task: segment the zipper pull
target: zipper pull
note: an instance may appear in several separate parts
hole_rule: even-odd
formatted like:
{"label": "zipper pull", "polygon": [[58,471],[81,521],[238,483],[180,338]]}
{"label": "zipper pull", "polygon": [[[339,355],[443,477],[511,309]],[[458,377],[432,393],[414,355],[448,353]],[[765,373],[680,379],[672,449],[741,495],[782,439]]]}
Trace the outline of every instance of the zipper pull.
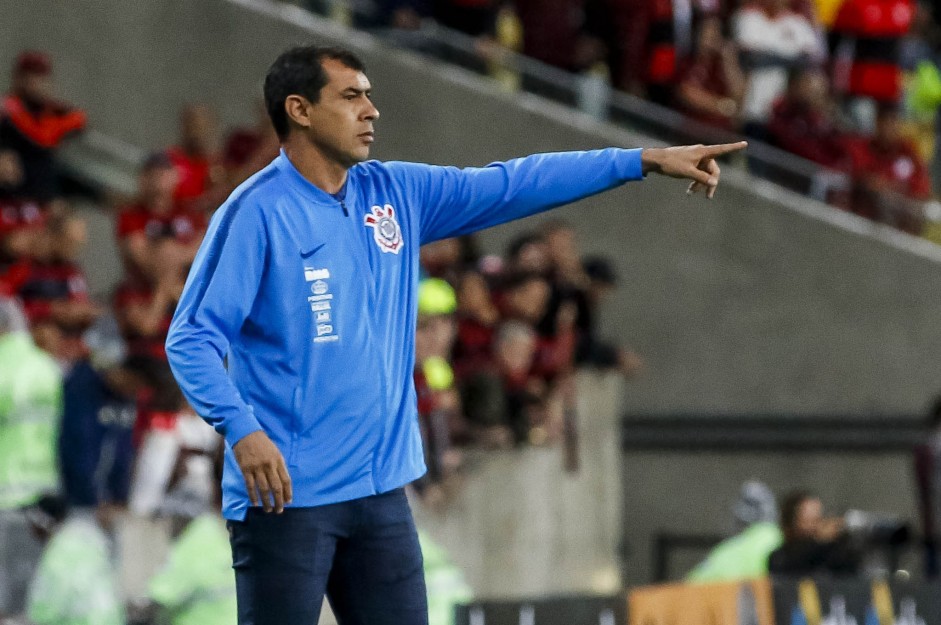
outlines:
{"label": "zipper pull", "polygon": [[349,217],[349,213],[348,211],[344,200],[339,200],[339,202],[345,216]]}

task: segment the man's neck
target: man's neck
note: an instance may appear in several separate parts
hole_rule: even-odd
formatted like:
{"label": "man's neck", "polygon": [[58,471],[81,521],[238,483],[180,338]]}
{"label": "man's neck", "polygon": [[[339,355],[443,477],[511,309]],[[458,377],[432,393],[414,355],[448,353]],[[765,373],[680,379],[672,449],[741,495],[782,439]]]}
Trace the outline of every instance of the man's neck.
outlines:
{"label": "man's neck", "polygon": [[297,132],[285,139],[282,145],[288,158],[301,175],[313,185],[328,193],[333,194],[340,192],[347,179],[348,167],[329,157]]}

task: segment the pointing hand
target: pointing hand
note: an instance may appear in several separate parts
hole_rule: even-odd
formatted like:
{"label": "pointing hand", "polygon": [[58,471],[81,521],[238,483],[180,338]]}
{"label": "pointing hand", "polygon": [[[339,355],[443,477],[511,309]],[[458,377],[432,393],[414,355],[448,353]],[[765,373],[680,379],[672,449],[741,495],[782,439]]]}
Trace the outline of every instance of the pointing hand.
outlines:
{"label": "pointing hand", "polygon": [[747,142],[741,141],[736,143],[713,145],[699,145],[662,148],[649,148],[642,151],[642,165],[644,173],[657,173],[676,178],[688,179],[692,181],[688,189],[688,193],[695,193],[705,188],[707,197],[711,199],[714,195],[720,179],[720,168],[715,159],[721,156],[742,150],[747,147]]}

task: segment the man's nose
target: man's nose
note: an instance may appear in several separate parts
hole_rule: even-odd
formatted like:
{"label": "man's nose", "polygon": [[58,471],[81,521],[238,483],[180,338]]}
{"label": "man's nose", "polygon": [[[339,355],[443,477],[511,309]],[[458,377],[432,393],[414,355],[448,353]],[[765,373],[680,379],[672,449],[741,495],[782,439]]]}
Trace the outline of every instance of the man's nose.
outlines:
{"label": "man's nose", "polygon": [[372,102],[370,102],[366,110],[364,115],[364,119],[370,121],[374,121],[380,117],[380,114],[378,110]]}

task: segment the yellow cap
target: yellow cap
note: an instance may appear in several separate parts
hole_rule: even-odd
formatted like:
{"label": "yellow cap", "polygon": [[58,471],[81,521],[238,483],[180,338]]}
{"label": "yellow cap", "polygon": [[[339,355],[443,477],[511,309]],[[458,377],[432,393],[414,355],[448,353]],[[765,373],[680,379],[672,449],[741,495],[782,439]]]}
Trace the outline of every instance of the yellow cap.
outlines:
{"label": "yellow cap", "polygon": [[452,368],[445,359],[437,356],[431,356],[422,363],[422,370],[429,388],[434,391],[446,390],[452,387],[454,382],[454,376]]}
{"label": "yellow cap", "polygon": [[443,315],[452,314],[456,308],[456,295],[454,290],[445,280],[434,278],[428,278],[420,281],[418,293],[418,313],[424,315]]}

